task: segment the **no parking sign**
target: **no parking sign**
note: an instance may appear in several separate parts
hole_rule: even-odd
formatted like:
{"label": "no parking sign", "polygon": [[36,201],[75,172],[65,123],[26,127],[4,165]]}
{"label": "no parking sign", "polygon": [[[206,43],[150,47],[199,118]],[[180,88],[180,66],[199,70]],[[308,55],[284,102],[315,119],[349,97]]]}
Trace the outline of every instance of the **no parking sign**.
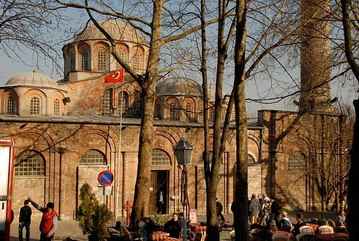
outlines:
{"label": "no parking sign", "polygon": [[111,186],[111,185],[113,181],[113,175],[111,171],[109,170],[105,170],[99,173],[97,178],[100,185],[105,186]]}

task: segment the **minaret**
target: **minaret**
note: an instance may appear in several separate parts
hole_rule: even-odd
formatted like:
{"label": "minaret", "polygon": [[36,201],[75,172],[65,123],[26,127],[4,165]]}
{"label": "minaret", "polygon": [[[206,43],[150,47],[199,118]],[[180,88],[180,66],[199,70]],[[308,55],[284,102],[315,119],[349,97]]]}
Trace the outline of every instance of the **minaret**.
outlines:
{"label": "minaret", "polygon": [[326,16],[328,16],[330,12],[329,0],[301,0],[301,48],[300,52],[301,64],[301,91],[299,107],[300,111],[308,112],[313,111],[331,111],[330,103],[330,89],[329,82],[331,75],[331,71],[330,67],[331,63],[331,49],[329,37],[331,28],[329,21],[326,21]]}

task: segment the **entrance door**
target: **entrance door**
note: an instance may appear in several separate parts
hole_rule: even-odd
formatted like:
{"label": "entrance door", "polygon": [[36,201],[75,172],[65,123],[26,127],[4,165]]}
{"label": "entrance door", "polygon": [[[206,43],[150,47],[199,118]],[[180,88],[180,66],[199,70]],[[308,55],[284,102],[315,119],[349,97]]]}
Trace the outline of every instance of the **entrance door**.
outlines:
{"label": "entrance door", "polygon": [[157,170],[151,172],[151,182],[153,190],[152,190],[150,198],[150,210],[149,210],[151,214],[166,214],[168,211],[168,207],[169,185],[169,171],[167,170]]}

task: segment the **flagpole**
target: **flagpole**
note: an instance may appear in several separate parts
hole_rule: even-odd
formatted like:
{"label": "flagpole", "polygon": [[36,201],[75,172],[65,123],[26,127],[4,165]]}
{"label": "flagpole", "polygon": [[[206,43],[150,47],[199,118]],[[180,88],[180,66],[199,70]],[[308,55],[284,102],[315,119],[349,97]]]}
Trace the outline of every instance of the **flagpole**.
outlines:
{"label": "flagpole", "polygon": [[[122,127],[123,117],[122,112],[123,112],[122,108],[123,102],[123,95],[122,86],[121,84],[120,91],[120,104],[119,108],[120,114],[119,135],[119,149],[118,147],[119,152],[118,165],[117,169],[120,170],[121,168],[120,162],[123,156],[122,155]],[[119,182],[120,178],[119,176],[120,172],[119,172],[117,177],[116,188],[117,194],[119,194]],[[117,209],[119,207],[120,199],[120,195],[117,195],[116,204]],[[124,214],[123,209],[124,211],[123,203],[121,205],[121,211],[122,219]],[[116,221],[118,216],[118,211],[116,209]],[[123,195],[124,195],[124,193],[120,194]],[[123,159],[122,162],[124,161]],[[123,164],[122,166],[124,166]],[[124,171],[123,169],[122,171]]]}

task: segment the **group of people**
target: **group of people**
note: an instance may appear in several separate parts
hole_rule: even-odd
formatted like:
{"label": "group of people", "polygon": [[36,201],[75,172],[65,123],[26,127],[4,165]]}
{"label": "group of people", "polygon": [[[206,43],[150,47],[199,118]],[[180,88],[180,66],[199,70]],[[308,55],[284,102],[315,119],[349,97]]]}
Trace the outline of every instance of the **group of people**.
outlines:
{"label": "group of people", "polygon": [[35,208],[41,212],[42,212],[42,216],[39,228],[40,230],[40,241],[49,241],[53,240],[57,226],[58,215],[54,209],[54,203],[51,202],[47,203],[46,207],[42,207],[35,202],[30,198],[24,201],[24,206],[20,209],[19,220],[19,241],[23,241],[23,232],[24,228],[26,233],[25,232],[26,241],[29,241],[30,237],[30,230],[32,210],[29,204],[30,204]]}
{"label": "group of people", "polygon": [[274,219],[269,222],[267,226],[262,226],[257,224],[251,225],[251,230],[250,232],[251,240],[260,241],[270,241],[283,240],[294,241],[315,240],[319,241],[326,240],[335,240],[339,238],[342,240],[347,240],[348,236],[346,228],[343,222],[342,222],[339,217],[337,222],[331,219],[326,220],[324,219],[320,220],[316,219],[306,220],[303,219],[303,213],[296,213],[296,219],[294,225],[290,220],[286,212],[282,211],[280,214],[278,220]]}

